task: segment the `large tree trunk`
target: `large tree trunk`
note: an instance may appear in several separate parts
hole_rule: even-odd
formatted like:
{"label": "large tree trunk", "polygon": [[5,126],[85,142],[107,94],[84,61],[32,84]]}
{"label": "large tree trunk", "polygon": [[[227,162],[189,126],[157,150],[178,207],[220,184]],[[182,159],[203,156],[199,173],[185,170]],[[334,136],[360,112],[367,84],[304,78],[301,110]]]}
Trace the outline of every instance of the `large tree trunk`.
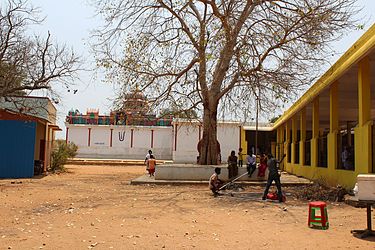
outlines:
{"label": "large tree trunk", "polygon": [[217,140],[217,106],[213,105],[209,105],[209,107],[204,106],[203,127],[203,136],[199,144],[199,154],[200,152],[199,164],[204,165],[218,165],[218,156],[220,152],[220,148],[219,144]]}

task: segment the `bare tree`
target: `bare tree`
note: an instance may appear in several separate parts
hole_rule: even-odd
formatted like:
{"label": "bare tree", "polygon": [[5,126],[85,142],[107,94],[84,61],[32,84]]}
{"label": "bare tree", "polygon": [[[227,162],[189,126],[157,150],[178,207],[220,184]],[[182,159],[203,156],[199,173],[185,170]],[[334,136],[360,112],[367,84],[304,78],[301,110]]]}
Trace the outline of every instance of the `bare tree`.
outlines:
{"label": "bare tree", "polygon": [[52,42],[50,32],[45,39],[35,35],[31,35],[28,29],[34,25],[41,25],[44,19],[39,17],[40,11],[29,4],[27,0],[0,0],[0,98],[3,97],[9,99],[9,96],[30,94],[34,90],[47,90],[47,92],[52,93],[52,84],[59,82],[68,85],[74,78],[80,66],[79,57],[75,55],[71,49]]}
{"label": "bare tree", "polygon": [[182,109],[195,109],[202,110],[203,126],[203,138],[200,149],[200,164],[217,164],[217,121],[219,113],[227,117],[248,114],[258,101],[262,104],[262,108],[271,112],[277,104],[290,100],[299,90],[312,82],[327,54],[329,42],[336,39],[354,25],[351,16],[356,11],[353,6],[356,0],[178,0],[115,0],[99,1],[93,0],[98,8],[98,14],[105,18],[106,25],[96,31],[97,42],[93,47],[97,57],[98,64],[107,70],[107,80],[121,83],[125,92],[137,86],[150,95],[154,105],[163,106],[173,104]]}

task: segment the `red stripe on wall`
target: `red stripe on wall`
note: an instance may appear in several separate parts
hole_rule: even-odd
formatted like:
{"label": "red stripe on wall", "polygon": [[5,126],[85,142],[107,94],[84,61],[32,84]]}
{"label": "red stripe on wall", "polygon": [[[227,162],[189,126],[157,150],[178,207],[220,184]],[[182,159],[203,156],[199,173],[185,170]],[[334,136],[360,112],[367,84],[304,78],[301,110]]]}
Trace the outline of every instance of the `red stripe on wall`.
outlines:
{"label": "red stripe on wall", "polygon": [[90,148],[91,134],[91,128],[88,128],[88,145]]}
{"label": "red stripe on wall", "polygon": [[66,128],[66,143],[68,143],[68,140],[69,128]]}
{"label": "red stripe on wall", "polygon": [[113,135],[113,129],[110,129],[110,147],[112,147]]}
{"label": "red stripe on wall", "polygon": [[177,123],[175,126],[175,130],[174,133],[175,131],[175,136],[174,141],[175,139],[174,147],[174,151],[178,150],[177,149],[177,125],[178,127]]}
{"label": "red stripe on wall", "polygon": [[133,145],[133,131],[135,130],[131,129],[131,142],[130,146],[132,149]]}
{"label": "red stripe on wall", "polygon": [[154,140],[154,130],[151,130],[151,148],[153,148]]}

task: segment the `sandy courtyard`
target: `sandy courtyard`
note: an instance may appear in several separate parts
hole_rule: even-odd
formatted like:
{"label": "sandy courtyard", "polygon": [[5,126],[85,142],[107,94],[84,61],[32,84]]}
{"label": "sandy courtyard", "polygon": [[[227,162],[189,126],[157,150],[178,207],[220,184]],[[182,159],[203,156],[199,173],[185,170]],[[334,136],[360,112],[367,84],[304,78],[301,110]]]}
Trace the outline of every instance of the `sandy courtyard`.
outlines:
{"label": "sandy courtyard", "polygon": [[144,167],[69,166],[68,173],[48,176],[40,179],[0,180],[0,249],[357,249],[375,249],[375,238],[359,239],[351,235],[350,229],[364,229],[366,225],[366,209],[354,208],[342,203],[330,203],[328,208],[330,227],[327,231],[307,228],[307,202],[296,200],[289,196],[285,204],[259,201],[261,188],[246,187],[245,191],[214,198],[207,189],[207,185],[181,186],[128,185],[130,180],[144,173]]}

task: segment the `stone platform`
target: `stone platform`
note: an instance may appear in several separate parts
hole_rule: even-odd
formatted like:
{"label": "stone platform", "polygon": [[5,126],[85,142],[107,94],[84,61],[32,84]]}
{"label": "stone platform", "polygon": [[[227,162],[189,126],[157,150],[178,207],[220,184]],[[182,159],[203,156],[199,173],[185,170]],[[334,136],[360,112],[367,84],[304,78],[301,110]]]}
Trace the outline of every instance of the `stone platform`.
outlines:
{"label": "stone platform", "polygon": [[[175,164],[172,163],[168,164],[156,165],[155,177],[150,177],[146,175],[141,176],[131,181],[131,184],[202,184],[207,185],[209,177],[211,176],[214,170],[217,165],[205,165],[205,166],[194,164]],[[258,168],[252,175],[252,177],[244,176],[235,182],[248,185],[265,185],[268,174],[268,169],[266,172],[266,177],[257,177],[258,173]],[[281,176],[281,181],[283,185],[302,185],[311,184],[312,182],[304,178],[299,177],[283,172]],[[228,173],[227,164],[219,165],[221,169],[220,179],[224,181],[228,181]],[[248,171],[245,166],[238,169],[239,175],[240,175]]]}
{"label": "stone platform", "polygon": [[[186,164],[164,163],[166,164],[156,165],[155,180],[183,180],[202,181],[206,181],[213,174],[216,167],[220,167],[221,169],[220,179],[224,180],[224,181],[228,180],[228,171],[227,164],[217,165],[206,165],[190,164]],[[245,176],[239,179],[241,181],[261,181],[266,179],[266,177],[258,177],[258,167],[251,177]],[[247,172],[246,165],[244,167],[238,168],[238,175],[241,175]],[[268,176],[268,170],[266,170],[266,176]]]}

